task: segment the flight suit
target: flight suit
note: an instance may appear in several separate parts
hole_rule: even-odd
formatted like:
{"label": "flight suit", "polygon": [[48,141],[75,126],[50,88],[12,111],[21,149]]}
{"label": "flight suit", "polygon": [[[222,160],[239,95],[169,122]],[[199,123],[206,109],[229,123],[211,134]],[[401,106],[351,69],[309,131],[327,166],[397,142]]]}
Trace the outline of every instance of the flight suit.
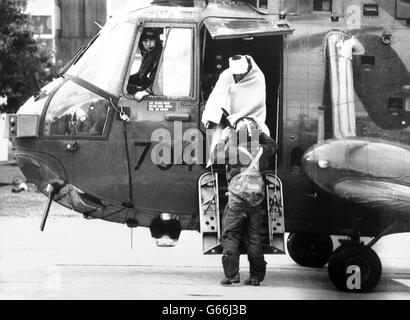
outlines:
{"label": "flight suit", "polygon": [[[259,281],[263,281],[266,273],[266,263],[264,259],[263,250],[260,235],[263,211],[261,204],[255,206],[229,192],[228,204],[225,209],[223,217],[223,224],[222,243],[223,251],[222,262],[226,279],[234,278],[239,272],[239,263],[240,257],[239,246],[242,238],[247,246],[247,252],[250,268],[250,278],[255,278]],[[256,131],[259,136],[259,146],[263,148],[263,154],[259,161],[259,170],[265,170],[268,168],[269,160],[276,151],[276,144],[271,138],[258,130]],[[239,158],[237,163],[228,165],[227,170],[227,177],[228,183],[231,182],[233,177],[245,170],[250,165],[251,159],[244,163],[243,157],[241,162]],[[248,130],[246,126],[236,132],[238,136],[236,142],[240,141],[236,146],[232,145],[229,146],[227,152],[233,147],[247,147],[248,152],[252,153],[252,149],[249,143],[241,144],[239,137],[241,130]],[[255,134],[255,126],[252,131]],[[248,131],[246,134],[250,136]]]}

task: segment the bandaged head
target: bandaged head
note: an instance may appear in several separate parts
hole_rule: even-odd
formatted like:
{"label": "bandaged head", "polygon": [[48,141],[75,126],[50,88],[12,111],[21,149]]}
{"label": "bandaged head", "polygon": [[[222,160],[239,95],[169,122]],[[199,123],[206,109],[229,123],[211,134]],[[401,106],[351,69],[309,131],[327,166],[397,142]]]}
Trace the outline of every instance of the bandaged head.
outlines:
{"label": "bandaged head", "polygon": [[238,75],[245,74],[248,72],[249,68],[249,64],[247,59],[246,56],[237,55],[235,56],[230,58],[229,60],[229,64],[231,72],[235,75]]}

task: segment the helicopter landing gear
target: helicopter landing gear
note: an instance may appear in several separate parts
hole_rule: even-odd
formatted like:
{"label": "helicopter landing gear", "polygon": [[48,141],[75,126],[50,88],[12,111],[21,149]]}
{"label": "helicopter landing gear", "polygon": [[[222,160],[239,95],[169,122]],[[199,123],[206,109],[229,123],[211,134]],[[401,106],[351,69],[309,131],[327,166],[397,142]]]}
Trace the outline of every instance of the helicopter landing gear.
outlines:
{"label": "helicopter landing gear", "polygon": [[358,293],[371,292],[376,286],[381,278],[382,266],[378,255],[369,247],[362,244],[353,244],[349,245],[343,245],[334,252],[330,258],[328,269],[329,276],[332,282],[339,290]]}
{"label": "helicopter landing gear", "polygon": [[303,233],[292,233],[289,237],[287,242],[287,246],[288,252],[291,258],[298,264],[305,267],[317,268],[321,268],[325,266],[328,262],[333,251],[333,245],[332,240],[330,236],[325,234]]}
{"label": "helicopter landing gear", "polygon": [[403,231],[402,225],[398,222],[392,223],[371,241],[365,246],[360,240],[360,234],[357,227],[359,222],[355,220],[355,231],[350,240],[341,240],[342,246],[335,251],[330,258],[328,270],[330,279],[337,288],[343,291],[362,293],[367,292],[371,292],[376,287],[380,280],[382,272],[382,265],[379,257],[372,248],[380,239],[389,234]]}
{"label": "helicopter landing gear", "polygon": [[360,242],[360,236],[357,232],[350,240],[342,241],[342,246],[335,251],[330,258],[328,269],[329,276],[333,284],[339,289],[343,291],[362,293],[373,291],[379,282],[382,272],[382,264],[376,252],[371,247],[384,236],[400,229],[399,223],[393,223],[384,230],[377,236],[366,246]]}

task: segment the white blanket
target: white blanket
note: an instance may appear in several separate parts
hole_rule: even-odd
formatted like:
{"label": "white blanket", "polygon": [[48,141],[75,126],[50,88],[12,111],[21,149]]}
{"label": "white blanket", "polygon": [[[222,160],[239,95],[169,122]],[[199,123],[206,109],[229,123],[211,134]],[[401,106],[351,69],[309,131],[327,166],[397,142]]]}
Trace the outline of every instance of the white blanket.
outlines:
{"label": "white blanket", "polygon": [[264,75],[251,56],[247,56],[250,60],[252,64],[252,68],[248,74],[236,84],[232,73],[229,68],[221,74],[208,100],[203,114],[202,121],[205,125],[209,122],[219,124],[222,117],[222,108],[226,110],[229,114],[228,120],[234,125],[238,119],[245,117],[253,118],[265,134],[270,135],[269,130],[265,123],[266,117],[266,84]]}

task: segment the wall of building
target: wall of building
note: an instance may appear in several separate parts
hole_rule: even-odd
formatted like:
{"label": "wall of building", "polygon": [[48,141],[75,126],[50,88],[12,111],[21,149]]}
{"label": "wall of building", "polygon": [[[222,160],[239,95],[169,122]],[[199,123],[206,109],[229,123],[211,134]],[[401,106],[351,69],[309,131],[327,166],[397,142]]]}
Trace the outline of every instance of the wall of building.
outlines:
{"label": "wall of building", "polygon": [[56,34],[56,59],[65,62],[69,61],[70,59],[80,47],[88,42],[99,30],[97,23],[102,26],[106,23],[107,13],[106,0],[55,0],[60,16],[60,28]]}
{"label": "wall of building", "polygon": [[[61,0],[50,0],[55,2],[57,15],[56,20],[56,59],[60,60],[64,63],[68,61],[82,45],[86,44],[99,30],[97,23],[103,27],[108,18],[119,13],[130,7],[143,7],[150,4],[151,0]],[[35,1],[50,1],[48,0],[32,0]]]}

